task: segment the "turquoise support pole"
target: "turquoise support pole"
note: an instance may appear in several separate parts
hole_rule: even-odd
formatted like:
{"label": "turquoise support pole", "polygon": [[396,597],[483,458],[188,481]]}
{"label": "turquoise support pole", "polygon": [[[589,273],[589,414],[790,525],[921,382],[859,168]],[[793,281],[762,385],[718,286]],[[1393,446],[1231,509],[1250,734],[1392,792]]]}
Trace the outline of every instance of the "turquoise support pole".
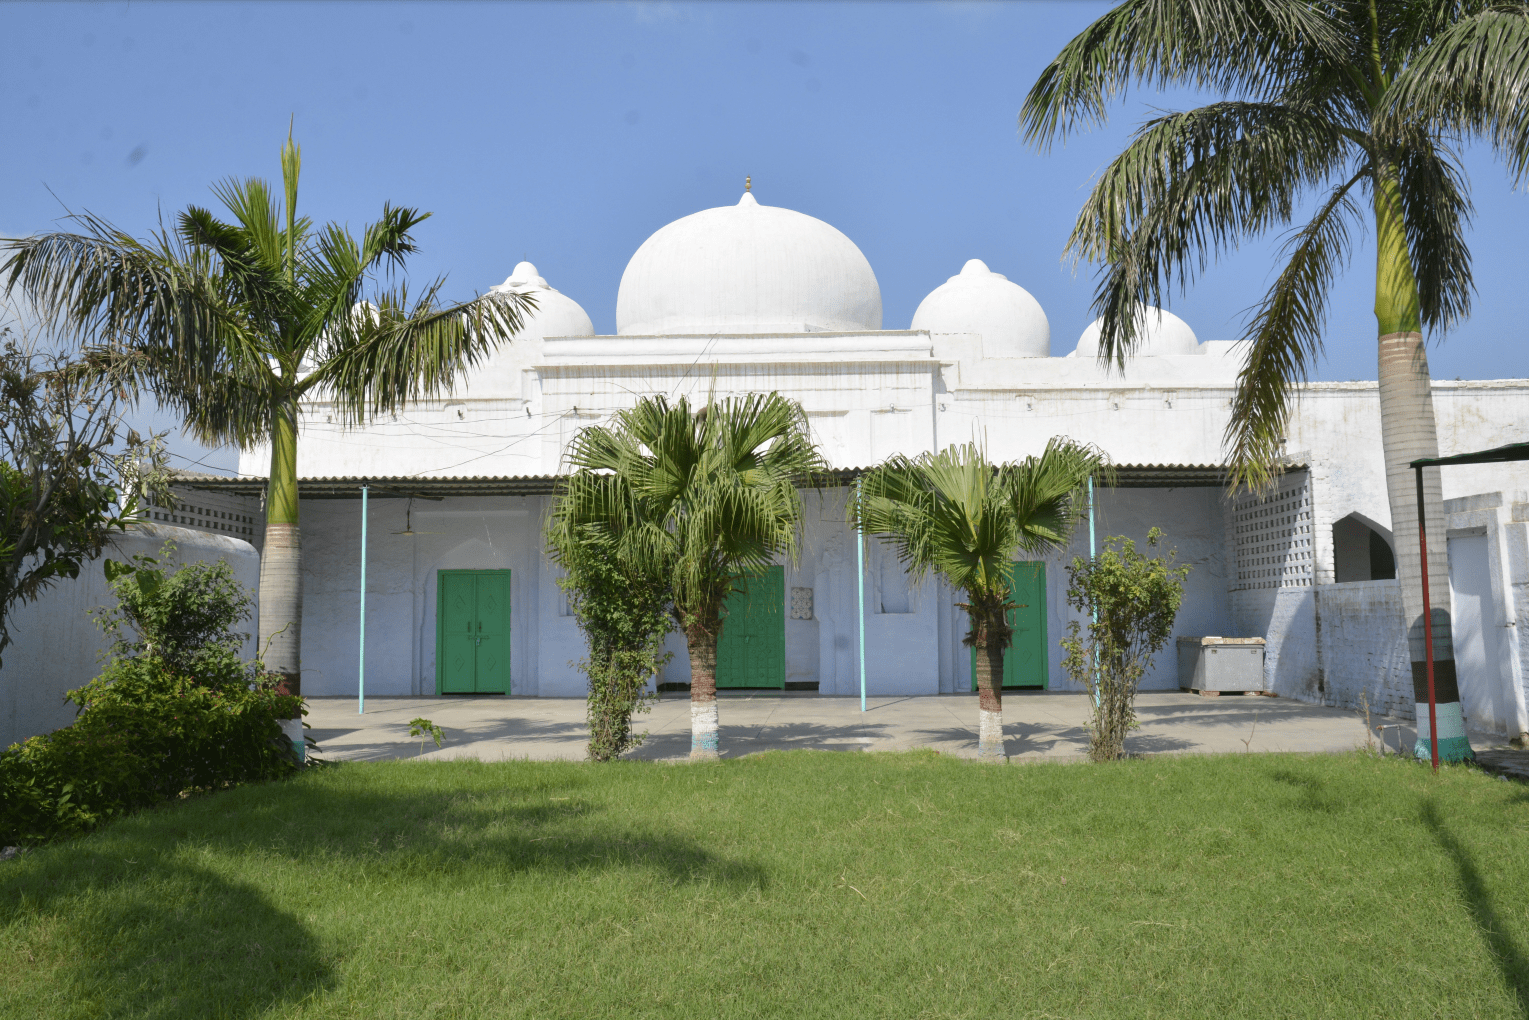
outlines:
{"label": "turquoise support pole", "polygon": [[364,714],[364,679],[365,657],[366,602],[367,530],[368,486],[361,486],[361,544],[360,567],[360,606],[358,664],[358,714]]}
{"label": "turquoise support pole", "polygon": [[858,579],[859,637],[859,669],[861,712],[866,711],[866,674],[865,651],[864,544],[864,534],[857,521],[857,557]]}

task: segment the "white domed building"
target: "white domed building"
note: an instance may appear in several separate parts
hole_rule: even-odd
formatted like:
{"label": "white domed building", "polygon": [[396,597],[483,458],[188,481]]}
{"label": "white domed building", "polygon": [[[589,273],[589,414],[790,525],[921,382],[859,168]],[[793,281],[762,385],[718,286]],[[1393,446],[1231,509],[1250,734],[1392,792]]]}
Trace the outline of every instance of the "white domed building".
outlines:
{"label": "white domed building", "polygon": [[[977,257],[933,275],[910,323],[886,323],[876,272],[851,238],[814,216],[761,203],[748,191],[736,203],[705,209],[658,228],[633,254],[618,285],[615,334],[599,336],[581,306],[525,261],[495,290],[531,294],[538,304],[522,335],[471,370],[452,393],[354,430],[339,429],[320,400],[304,406],[299,449],[305,558],[305,692],[354,694],[361,485],[369,487],[367,691],[379,694],[491,693],[581,698],[586,683],[573,666],[584,646],[541,544],[540,526],[572,436],[650,393],[692,399],[775,390],[801,403],[827,458],[845,482],[893,453],[913,455],[977,439],[996,461],[1025,457],[1059,434],[1099,445],[1117,466],[1117,486],[1099,493],[1095,533],[1141,537],[1156,525],[1192,571],[1176,630],[1183,635],[1262,636],[1269,640],[1267,680],[1279,694],[1355,704],[1362,689],[1374,711],[1410,711],[1411,680],[1391,664],[1398,635],[1333,642],[1332,635],[1374,631],[1362,618],[1396,591],[1387,576],[1390,535],[1374,382],[1308,384],[1285,445],[1291,467],[1267,497],[1224,494],[1223,441],[1241,359],[1225,328],[1206,338],[1169,310],[1143,309],[1143,340],[1122,368],[1099,363],[1097,322],[1055,347],[1049,315],[1026,288]],[[914,586],[880,542],[868,542],[862,602],[854,536],[844,525],[842,487],[812,491],[801,561],[780,566],[772,629],[755,637],[782,652],[765,685],[844,695],[859,692],[858,628],[864,619],[870,694],[929,694],[971,691],[971,660],[956,596],[935,580]],[[1029,571],[1009,680],[1018,686],[1066,688],[1057,640],[1076,615],[1065,606],[1066,563],[1089,552],[1086,527],[1065,554],[1048,557]],[[1451,452],[1519,441],[1529,399],[1526,383],[1436,383],[1433,390],[1442,444]],[[502,660],[493,668],[451,666],[442,645],[463,621],[446,588],[477,583],[504,591]],[[205,482],[195,499],[257,518],[265,454],[253,449],[240,462],[248,480]],[[1447,498],[1522,486],[1529,480],[1502,469],[1462,468],[1444,476]],[[1524,700],[1497,693],[1466,705],[1472,718],[1511,728]],[[1504,535],[1513,498],[1499,498],[1460,526]],[[1180,686],[1171,646],[1145,680],[1148,689]],[[686,682],[686,656],[675,655],[662,680]],[[1498,594],[1514,584],[1498,555]],[[1055,322],[1067,337],[1083,324]]]}

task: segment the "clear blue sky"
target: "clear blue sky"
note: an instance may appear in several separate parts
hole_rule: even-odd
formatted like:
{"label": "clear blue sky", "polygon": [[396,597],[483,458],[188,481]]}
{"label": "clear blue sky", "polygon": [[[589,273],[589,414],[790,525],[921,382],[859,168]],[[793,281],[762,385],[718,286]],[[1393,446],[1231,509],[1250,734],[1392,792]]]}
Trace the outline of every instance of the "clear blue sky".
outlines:
{"label": "clear blue sky", "polygon": [[[976,256],[1035,294],[1050,318],[1054,352],[1066,352],[1091,317],[1092,269],[1063,265],[1059,256],[1090,179],[1152,109],[1191,106],[1194,96],[1139,94],[1115,109],[1108,127],[1041,156],[1020,143],[1015,116],[1040,67],[1108,5],[1073,3],[400,4],[0,4],[0,139],[0,235],[52,230],[64,209],[91,210],[138,234],[188,203],[213,204],[208,184],[227,175],[277,177],[277,152],[292,116],[305,159],[301,209],[315,218],[366,224],[386,201],[432,210],[410,278],[448,277],[448,292],[461,298],[503,280],[522,257],[588,310],[599,332],[613,332],[616,291],[625,262],[651,232],[688,212],[736,201],[747,173],[760,200],[828,220],[861,246],[882,285],[886,328],[905,328],[924,295]],[[1484,149],[1465,153],[1477,210],[1472,238],[1478,290],[1473,317],[1431,352],[1435,377],[1529,377],[1524,319],[1509,310],[1524,288],[1529,202]],[[1274,238],[1241,251],[1168,303],[1203,339],[1236,339],[1243,313],[1272,281]],[[1322,379],[1375,378],[1372,252],[1362,247],[1335,295]]]}

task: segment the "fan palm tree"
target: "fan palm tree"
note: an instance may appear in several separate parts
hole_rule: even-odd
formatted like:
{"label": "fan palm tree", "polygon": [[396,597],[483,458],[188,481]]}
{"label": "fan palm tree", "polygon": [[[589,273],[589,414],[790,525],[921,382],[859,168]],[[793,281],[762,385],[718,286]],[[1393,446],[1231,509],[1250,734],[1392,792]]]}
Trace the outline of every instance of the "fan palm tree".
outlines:
{"label": "fan palm tree", "polygon": [[269,443],[271,452],[259,597],[259,632],[266,665],[287,693],[300,694],[301,576],[297,455],[301,401],[323,399],[342,424],[353,424],[450,387],[456,374],[517,332],[532,301],[516,294],[442,305],[438,279],[411,298],[404,283],[381,287],[377,276],[397,272],[416,247],[412,230],[430,214],[385,204],[381,220],[365,228],[359,241],[335,222],[318,229],[296,212],[301,150],[289,137],[281,153],[283,203],[263,179],[227,180],[213,189],[234,220],[227,223],[192,205],[144,242],[89,214],[75,217],[81,231],[51,233],[10,241],[0,272],[8,292],[19,288],[48,321],[99,339],[104,350],[124,364],[137,385],[183,416],[186,431],[208,445]]}
{"label": "fan palm tree", "polygon": [[[1138,340],[1140,304],[1158,305],[1165,287],[1187,287],[1206,266],[1251,236],[1290,225],[1277,278],[1251,314],[1243,340],[1247,352],[1225,437],[1235,481],[1261,490],[1272,481],[1298,389],[1321,354],[1328,295],[1353,251],[1352,229],[1373,224],[1377,252],[1375,306],[1384,461],[1417,701],[1427,698],[1420,556],[1412,540],[1418,525],[1410,461],[1439,454],[1423,330],[1442,333],[1469,314],[1473,285],[1466,233],[1472,209],[1454,143],[1486,140],[1522,183],[1529,163],[1529,5],[1472,0],[1130,0],[1117,6],[1068,43],[1031,89],[1019,119],[1026,138],[1041,148],[1104,119],[1110,100],[1133,84],[1180,84],[1222,94],[1222,101],[1150,119],[1100,175],[1076,222],[1067,250],[1102,265],[1094,307],[1103,320],[1099,356],[1122,363]],[[1428,562],[1438,685],[1440,754],[1449,759],[1468,757],[1453,660],[1445,549],[1439,541]],[[1431,533],[1444,533],[1439,469],[1425,471],[1425,520]],[[1430,743],[1426,722],[1420,717],[1418,748]]]}
{"label": "fan palm tree", "polygon": [[1087,504],[1078,497],[1090,477],[1109,471],[1101,451],[1064,439],[1052,439],[1040,456],[994,466],[974,443],[910,458],[898,454],[865,475],[849,508],[851,522],[865,533],[883,535],[894,547],[906,570],[917,580],[934,571],[965,595],[970,626],[963,643],[976,649],[975,666],[979,700],[979,758],[995,762],[1004,759],[1001,698],[1004,654],[1013,639],[1007,616],[1011,607],[1011,565],[1018,552],[1039,556],[1066,545]]}
{"label": "fan palm tree", "polygon": [[720,400],[694,410],[683,397],[673,404],[662,396],[642,398],[634,408],[617,413],[610,425],[582,429],[571,444],[566,460],[575,469],[555,505],[549,528],[580,532],[608,547],[638,575],[668,577],[674,617],[687,640],[691,675],[692,761],[718,758],[717,646],[725,624],[724,606],[730,594],[745,587],[748,577],[784,557],[794,562],[798,553],[803,511],[797,484],[822,465],[800,405],[773,392]]}

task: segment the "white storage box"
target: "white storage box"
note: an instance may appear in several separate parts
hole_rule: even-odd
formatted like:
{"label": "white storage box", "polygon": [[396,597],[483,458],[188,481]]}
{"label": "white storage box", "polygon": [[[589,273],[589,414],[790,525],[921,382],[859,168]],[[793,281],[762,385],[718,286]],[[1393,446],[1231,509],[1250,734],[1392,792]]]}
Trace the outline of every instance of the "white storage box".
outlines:
{"label": "white storage box", "polygon": [[1196,637],[1182,636],[1177,639],[1180,689],[1204,692],[1267,692],[1264,669],[1265,638],[1228,638],[1216,636]]}

